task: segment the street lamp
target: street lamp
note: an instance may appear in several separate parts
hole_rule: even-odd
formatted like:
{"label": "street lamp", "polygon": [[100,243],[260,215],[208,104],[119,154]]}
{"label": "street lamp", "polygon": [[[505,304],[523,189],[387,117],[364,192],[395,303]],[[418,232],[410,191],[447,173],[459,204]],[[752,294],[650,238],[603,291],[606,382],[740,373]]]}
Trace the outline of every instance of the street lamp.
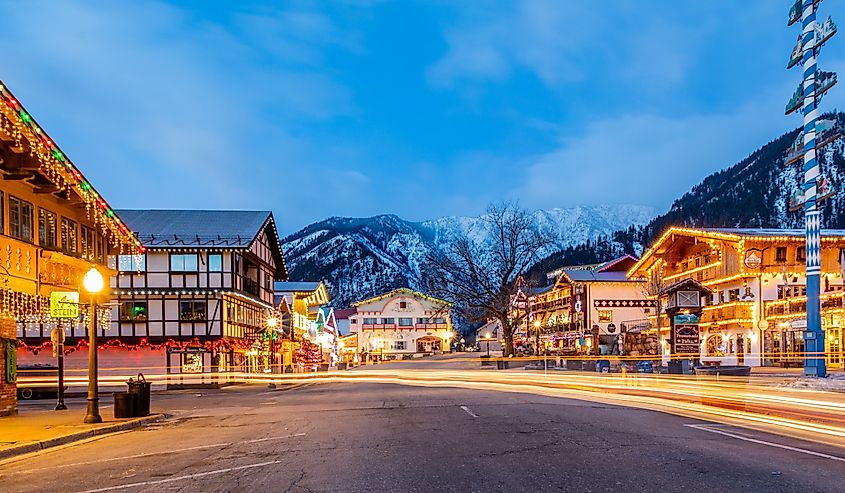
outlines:
{"label": "street lamp", "polygon": [[[272,373],[272,355],[273,337],[279,324],[279,320],[277,316],[271,313],[265,320],[265,325],[268,330],[267,345],[267,360],[270,372]],[[275,389],[276,387],[275,383],[271,380],[268,383],[268,389]]]}
{"label": "street lamp", "polygon": [[90,270],[86,273],[83,279],[83,286],[88,293],[90,298],[89,351],[88,378],[87,409],[86,415],[84,419],[84,423],[90,424],[102,422],[102,418],[99,412],[98,401],[98,384],[97,380],[98,370],[96,338],[97,320],[97,301],[96,297],[103,288],[104,284],[103,277],[97,269],[92,266]]}
{"label": "street lamp", "polygon": [[540,353],[540,332],[541,322],[538,320],[534,320],[533,325],[535,329],[536,339],[536,347],[537,355],[541,354]]}
{"label": "street lamp", "polygon": [[488,332],[485,334],[485,338],[487,343],[487,355],[489,358],[490,354],[490,346],[491,334],[492,333]]}

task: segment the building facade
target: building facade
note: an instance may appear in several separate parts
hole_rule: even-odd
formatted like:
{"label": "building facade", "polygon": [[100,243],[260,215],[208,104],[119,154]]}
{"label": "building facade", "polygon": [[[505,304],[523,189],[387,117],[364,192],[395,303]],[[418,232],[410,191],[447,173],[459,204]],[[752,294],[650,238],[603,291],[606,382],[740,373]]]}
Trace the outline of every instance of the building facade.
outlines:
{"label": "building facade", "polygon": [[[734,364],[757,366],[801,366],[804,358],[804,330],[806,326],[806,291],[804,235],[803,230],[757,229],[694,229],[673,227],[660,237],[631,270],[628,276],[644,278],[657,276],[665,285],[691,278],[712,290],[712,296],[705,297],[700,320],[700,360],[705,363]],[[842,368],[842,334],[845,309],[843,278],[845,269],[845,230],[823,230],[821,240],[822,296],[822,319],[825,332],[828,365],[832,368]],[[662,319],[660,324],[665,332],[669,321]]]}
{"label": "building facade", "polygon": [[[4,84],[0,83],[0,241],[0,415],[14,414],[16,410],[16,379],[26,379],[26,374],[17,375],[17,365],[39,352],[51,354],[50,336],[53,329],[62,329],[70,342],[86,338],[90,314],[88,309],[90,298],[81,288],[83,275],[94,266],[105,278],[115,273],[106,266],[106,259],[114,254],[136,255],[144,250],[119,216],[25,109]],[[75,299],[73,306],[80,314],[72,319],[54,318],[50,311],[50,297],[55,293],[66,300]],[[100,320],[106,321],[105,313],[101,313]]]}
{"label": "building facade", "polygon": [[357,335],[358,352],[362,355],[362,360],[383,360],[422,356],[428,354],[437,354],[450,351],[451,344],[454,334],[450,313],[452,305],[446,301],[405,288],[401,288],[378,296],[353,303],[357,311],[350,319],[350,330]]}
{"label": "building facade", "polygon": [[303,346],[307,344],[317,346],[318,361],[306,361],[310,364],[330,363],[336,356],[336,331],[333,313],[327,306],[330,302],[330,296],[325,283],[318,281],[287,281],[274,283],[276,306],[285,305],[289,313],[283,318],[284,348],[283,356],[284,368],[293,369],[296,363],[303,363],[302,359],[307,359]]}
{"label": "building facade", "polygon": [[[229,211],[124,210],[118,212],[134,230],[146,249],[140,255],[113,255],[107,259],[114,274],[110,281],[110,315],[100,334],[100,369],[102,375],[126,375],[127,368],[153,375],[167,374],[175,377],[167,379],[169,385],[217,385],[217,372],[259,371],[268,366],[268,360],[277,357],[261,336],[267,331],[266,321],[273,312],[273,281],[287,275],[281,248],[271,212]],[[70,372],[85,365],[84,354],[78,352],[65,357],[65,363]],[[28,358],[33,362],[44,362],[43,354]],[[74,333],[70,345],[79,342]]]}

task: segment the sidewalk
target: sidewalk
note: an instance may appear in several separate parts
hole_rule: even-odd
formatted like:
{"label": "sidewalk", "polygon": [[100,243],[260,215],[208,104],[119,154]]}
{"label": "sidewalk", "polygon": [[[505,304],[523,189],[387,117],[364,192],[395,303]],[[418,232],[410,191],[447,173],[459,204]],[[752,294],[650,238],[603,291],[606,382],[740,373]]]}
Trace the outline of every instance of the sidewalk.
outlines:
{"label": "sidewalk", "polygon": [[[87,404],[84,399],[71,399],[66,401],[68,409],[63,411],[53,411],[54,401],[51,407],[43,406],[21,406],[18,416],[0,418],[0,461],[13,457],[90,438],[96,436],[130,429],[164,418],[162,413],[139,418],[119,419],[113,418],[112,406],[108,404],[99,407],[103,422],[98,424],[83,424]],[[105,403],[102,397],[100,402]]]}

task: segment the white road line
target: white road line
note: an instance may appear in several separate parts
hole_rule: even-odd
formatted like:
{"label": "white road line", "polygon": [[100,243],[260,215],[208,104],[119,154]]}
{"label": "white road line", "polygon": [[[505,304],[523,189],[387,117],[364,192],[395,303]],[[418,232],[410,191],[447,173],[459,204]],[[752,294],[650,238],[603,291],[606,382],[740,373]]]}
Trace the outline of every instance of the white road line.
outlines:
{"label": "white road line", "polygon": [[164,479],[160,480],[131,483],[115,486],[84,491],[83,493],[94,493],[127,489],[141,486],[145,486],[161,484],[199,478],[242,470],[263,467],[282,463],[281,459],[265,462],[204,472]]}
{"label": "white road line", "polygon": [[478,418],[478,415],[474,413],[466,406],[460,406],[460,408],[474,418]]}
{"label": "white road line", "polygon": [[119,457],[113,457],[89,461],[66,464],[60,464],[42,468],[30,469],[16,472],[19,474],[24,474],[47,470],[95,464],[156,456],[204,449],[225,447],[233,445],[244,444],[249,444],[266,441],[305,436],[307,433],[297,433],[297,434],[249,440],[238,442],[223,442],[176,449],[172,449],[156,452],[151,452]]}
{"label": "white road line", "polygon": [[296,434],[281,436],[256,439],[241,442],[247,444],[262,442],[267,441],[284,439],[289,438],[305,436],[307,433],[298,433]]}
{"label": "white road line", "polygon": [[845,458],[831,455],[810,450],[776,443],[757,439],[716,429],[712,429],[708,427],[710,425],[692,424],[688,424],[684,426],[725,436],[749,442],[781,449],[792,451],[805,454],[837,461],[845,462]]}

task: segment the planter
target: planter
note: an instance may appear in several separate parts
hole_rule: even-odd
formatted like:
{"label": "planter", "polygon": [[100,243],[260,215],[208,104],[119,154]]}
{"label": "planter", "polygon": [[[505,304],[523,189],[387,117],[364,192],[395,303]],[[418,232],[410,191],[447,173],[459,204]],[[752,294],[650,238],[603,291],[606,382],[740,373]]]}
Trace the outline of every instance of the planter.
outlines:
{"label": "planter", "polygon": [[751,372],[751,367],[749,366],[729,365],[731,366],[696,366],[694,369],[696,375],[715,376],[750,376]]}

